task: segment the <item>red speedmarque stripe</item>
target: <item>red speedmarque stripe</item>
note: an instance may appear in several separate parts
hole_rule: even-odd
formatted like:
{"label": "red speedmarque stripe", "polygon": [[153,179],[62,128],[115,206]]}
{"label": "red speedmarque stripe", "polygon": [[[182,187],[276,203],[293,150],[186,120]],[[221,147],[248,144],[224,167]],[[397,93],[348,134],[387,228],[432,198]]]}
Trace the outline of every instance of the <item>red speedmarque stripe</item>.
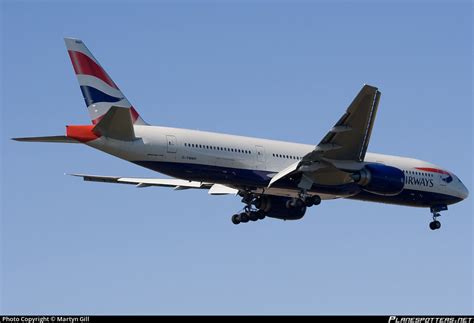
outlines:
{"label": "red speedmarque stripe", "polygon": [[112,87],[118,89],[117,85],[113,81],[107,74],[103,69],[103,68],[96,63],[86,55],[80,52],[74,51],[69,50],[68,52],[76,74],[80,74],[94,76],[100,79]]}
{"label": "red speedmarque stripe", "polygon": [[420,167],[416,167],[416,169],[423,171],[436,173],[448,175],[450,174],[446,171],[434,168],[428,168]]}

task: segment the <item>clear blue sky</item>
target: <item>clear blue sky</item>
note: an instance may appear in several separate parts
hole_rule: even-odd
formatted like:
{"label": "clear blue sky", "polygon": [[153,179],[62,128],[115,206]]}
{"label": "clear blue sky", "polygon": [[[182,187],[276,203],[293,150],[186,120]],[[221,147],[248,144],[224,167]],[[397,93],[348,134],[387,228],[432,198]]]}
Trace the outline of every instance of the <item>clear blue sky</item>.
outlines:
{"label": "clear blue sky", "polygon": [[132,176],[162,176],[81,145],[12,143],[9,137],[64,134],[64,125],[90,123],[62,38],[66,36],[81,37],[148,123],[316,144],[340,116],[364,82],[380,87],[382,96],[369,151],[407,156],[431,161],[455,172],[472,192],[472,3],[453,2],[353,3],[242,1],[216,3],[160,2],[23,2],[3,1],[1,7],[2,218],[1,313],[194,314],[359,314],[402,313],[473,313],[472,197],[443,213],[441,231],[429,231],[430,210],[344,200],[328,201],[310,210],[302,221],[286,222],[272,219],[236,226],[232,225],[229,217],[243,206],[237,197],[210,197],[204,192],[132,187],[85,182],[62,174],[68,172]]}

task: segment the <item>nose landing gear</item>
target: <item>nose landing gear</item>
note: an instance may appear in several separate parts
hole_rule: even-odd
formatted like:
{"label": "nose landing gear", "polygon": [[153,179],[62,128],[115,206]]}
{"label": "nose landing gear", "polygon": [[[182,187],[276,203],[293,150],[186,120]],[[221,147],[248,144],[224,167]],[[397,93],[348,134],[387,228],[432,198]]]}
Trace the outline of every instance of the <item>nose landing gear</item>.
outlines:
{"label": "nose landing gear", "polygon": [[435,221],[435,216],[440,216],[440,214],[436,214],[436,215],[435,214],[433,218],[434,220],[431,222],[430,222],[429,226],[431,230],[435,230],[440,229],[441,225],[441,223],[437,220],[436,219]]}
{"label": "nose landing gear", "polygon": [[437,230],[441,228],[441,222],[436,219],[442,215],[438,212],[442,211],[447,210],[447,205],[437,205],[431,207],[430,210],[433,215],[433,221],[429,223],[429,226],[431,230]]}

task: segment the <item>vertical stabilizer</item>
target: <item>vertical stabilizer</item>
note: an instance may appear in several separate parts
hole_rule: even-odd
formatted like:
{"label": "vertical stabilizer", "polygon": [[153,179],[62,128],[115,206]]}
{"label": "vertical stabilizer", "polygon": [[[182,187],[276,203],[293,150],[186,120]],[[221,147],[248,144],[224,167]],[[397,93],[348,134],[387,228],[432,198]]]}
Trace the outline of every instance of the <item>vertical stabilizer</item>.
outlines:
{"label": "vertical stabilizer", "polygon": [[143,125],[146,124],[115,83],[88,49],[81,39],[65,38],[66,46],[88,110],[93,124],[97,124],[109,110],[112,106],[129,109],[130,114],[133,124]]}

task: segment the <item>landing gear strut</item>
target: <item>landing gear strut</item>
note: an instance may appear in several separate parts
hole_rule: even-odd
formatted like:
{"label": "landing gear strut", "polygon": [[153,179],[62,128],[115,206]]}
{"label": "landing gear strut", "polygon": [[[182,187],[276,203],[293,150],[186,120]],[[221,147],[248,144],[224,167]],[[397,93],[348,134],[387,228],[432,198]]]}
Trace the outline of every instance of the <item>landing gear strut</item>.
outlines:
{"label": "landing gear strut", "polygon": [[431,230],[437,230],[441,228],[441,222],[436,219],[442,215],[438,212],[442,211],[447,210],[447,206],[445,205],[438,205],[436,206],[432,206],[430,209],[431,212],[433,216],[433,221],[429,223],[429,226]]}

